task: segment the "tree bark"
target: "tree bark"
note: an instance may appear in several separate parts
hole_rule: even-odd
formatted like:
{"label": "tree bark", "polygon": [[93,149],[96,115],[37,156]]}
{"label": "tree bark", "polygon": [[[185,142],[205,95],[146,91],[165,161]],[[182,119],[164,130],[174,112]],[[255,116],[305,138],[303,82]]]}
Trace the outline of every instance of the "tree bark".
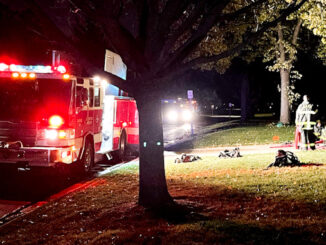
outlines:
{"label": "tree bark", "polygon": [[285,69],[281,69],[280,71],[281,83],[281,99],[280,122],[282,122],[284,124],[289,124],[290,122],[290,108],[288,95],[289,79],[289,70]]}
{"label": "tree bark", "polygon": [[[290,107],[289,103],[288,90],[290,78],[290,70],[285,68],[281,68],[280,70],[281,88],[281,97],[280,118],[280,122],[284,124],[289,124],[290,122]],[[286,59],[285,54],[285,50],[283,42],[284,40],[283,36],[282,27],[280,23],[278,23],[277,26],[279,43],[280,61],[282,65],[285,63]]]}
{"label": "tree bark", "polygon": [[[289,124],[290,122],[290,106],[288,92],[289,87],[290,83],[290,73],[292,65],[294,61],[294,59],[290,60],[291,59],[286,60],[285,51],[285,49],[283,43],[284,40],[283,35],[282,28],[280,23],[278,23],[277,28],[278,32],[279,44],[280,57],[280,61],[283,65],[287,60],[289,68],[285,69],[285,68],[280,69],[281,87],[281,100],[280,121],[284,124]],[[296,26],[295,27],[292,38],[292,45],[296,45],[300,29],[302,22],[302,20],[298,20],[298,22]]]}
{"label": "tree bark", "polygon": [[136,97],[139,114],[139,135],[140,139],[139,146],[140,150],[139,183],[139,204],[146,207],[153,207],[153,208],[167,204],[172,202],[172,198],[168,192],[166,181],[164,163],[164,151],[163,132],[161,110],[161,103],[160,99],[149,92],[145,93],[143,91],[143,94]]}
{"label": "tree bark", "polygon": [[297,25],[295,27],[292,39],[292,44],[295,45],[297,44],[298,37],[301,27],[303,21],[301,20],[303,19],[299,19]]}
{"label": "tree bark", "polygon": [[248,119],[248,111],[249,105],[248,107],[249,91],[249,83],[247,75],[246,75],[242,78],[241,89],[241,121],[244,122]]}

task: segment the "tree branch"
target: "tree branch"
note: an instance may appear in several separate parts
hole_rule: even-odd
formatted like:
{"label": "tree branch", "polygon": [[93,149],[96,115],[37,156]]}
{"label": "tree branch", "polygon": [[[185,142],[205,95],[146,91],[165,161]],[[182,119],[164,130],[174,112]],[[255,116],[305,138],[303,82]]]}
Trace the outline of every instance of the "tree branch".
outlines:
{"label": "tree branch", "polygon": [[[147,19],[143,21],[145,22],[142,24],[146,25],[146,31],[144,34],[145,40],[145,47],[148,47],[151,42],[151,39],[150,34],[155,33],[155,30],[157,30],[157,28],[159,21],[159,15],[157,7],[155,3],[156,3],[159,1],[147,0]],[[151,52],[146,49],[145,52],[146,57],[149,57]]]}
{"label": "tree branch", "polygon": [[138,71],[144,72],[144,68],[147,67],[145,59],[143,53],[141,53],[142,47],[138,45],[138,41],[124,28],[120,24],[118,20],[114,18],[112,18],[104,12],[92,9],[83,1],[78,0],[74,0],[75,6],[78,7],[87,19],[96,23],[100,27],[104,30],[103,33],[106,37],[106,39],[111,43],[110,48],[111,48],[122,57],[124,61],[130,69]]}
{"label": "tree branch", "polygon": [[200,42],[206,36],[208,32],[213,26],[216,22],[218,16],[219,15],[215,13],[222,12],[222,11],[229,2],[229,0],[222,0],[217,3],[213,2],[214,6],[210,6],[210,11],[206,14],[210,16],[206,18],[205,17],[204,21],[199,24],[198,28],[194,31],[189,39],[171,55],[166,55],[166,57],[164,61],[165,67],[169,67],[172,64],[179,63],[175,61],[178,61],[183,60],[189,53],[193,51]]}
{"label": "tree branch", "polygon": [[[257,1],[232,13],[227,14],[223,15],[216,19],[216,22],[220,22],[218,23],[225,22],[226,20],[230,20],[229,21],[238,17],[242,14],[246,13],[247,12],[251,9],[267,1],[268,0],[257,0]],[[176,63],[181,62],[188,56],[188,54],[193,52],[196,48],[203,38],[203,36],[200,40],[199,38],[197,42],[194,42],[187,48],[183,51],[183,54],[180,54],[178,59],[175,61]]]}
{"label": "tree branch", "polygon": [[236,12],[229,13],[222,15],[221,16],[219,19],[220,22],[225,21],[229,21],[233,20],[238,17],[242,14],[248,13],[251,9],[267,1],[268,0],[257,0],[257,1],[240,9],[235,11]]}
{"label": "tree branch", "polygon": [[160,27],[159,31],[164,31],[172,25],[175,21],[181,17],[186,10],[190,3],[194,2],[196,0],[185,0],[181,1],[169,0],[166,5],[160,17],[160,19],[165,20],[165,21],[160,23],[159,27]]}
{"label": "tree branch", "polygon": [[47,32],[51,33],[50,36],[55,36],[56,40],[62,43],[73,57],[77,58],[80,65],[91,75],[99,75],[105,79],[106,79],[112,84],[119,87],[124,90],[128,92],[132,92],[131,89],[130,83],[112,74],[103,71],[103,69],[96,66],[89,60],[85,54],[85,50],[80,50],[77,45],[73,42],[72,38],[60,28],[52,20],[45,10],[44,10],[33,0],[28,1],[28,5],[35,15],[37,15],[42,22],[43,25],[47,27]]}
{"label": "tree branch", "polygon": [[288,8],[283,11],[280,16],[272,21],[265,23],[262,28],[258,31],[254,33],[250,33],[247,37],[244,38],[242,43],[237,45],[231,49],[225,51],[219,54],[208,57],[202,57],[196,58],[182,65],[178,66],[172,64],[159,74],[160,78],[165,78],[169,79],[183,73],[188,70],[196,66],[207,63],[214,62],[219,60],[230,56],[241,51],[244,47],[253,42],[257,40],[265,31],[271,27],[273,27],[282,20],[286,18],[290,14],[296,11],[301,8],[301,6],[308,0],[302,0],[297,6],[295,3],[291,4]]}
{"label": "tree branch", "polygon": [[298,22],[295,27],[292,40],[292,45],[296,45],[297,43],[298,37],[302,23],[303,22],[302,19],[299,19]]}
{"label": "tree branch", "polygon": [[[146,47],[149,47],[146,50],[146,56],[148,59],[155,60],[159,57],[164,45],[166,37],[170,29],[170,27],[176,20],[182,16],[187,7],[190,2],[195,0],[182,0],[184,1],[169,0],[166,4],[164,9],[163,9],[162,13],[151,13],[150,16],[151,16],[148,23],[148,34],[146,42]],[[156,62],[152,64],[153,69],[158,62]],[[155,17],[152,16],[155,15]]]}
{"label": "tree branch", "polygon": [[206,2],[207,1],[203,0],[199,2],[198,1],[198,5],[196,5],[195,9],[190,15],[181,25],[168,39],[160,53],[159,60],[158,64],[163,58],[164,57],[169,54],[178,39],[183,34],[194,25],[202,13],[204,9]]}
{"label": "tree branch", "polygon": [[280,55],[279,59],[280,57],[280,62],[283,63],[284,63],[286,58],[285,57],[285,53],[284,42],[283,44],[284,40],[282,27],[280,23],[277,23],[277,28],[279,47]]}

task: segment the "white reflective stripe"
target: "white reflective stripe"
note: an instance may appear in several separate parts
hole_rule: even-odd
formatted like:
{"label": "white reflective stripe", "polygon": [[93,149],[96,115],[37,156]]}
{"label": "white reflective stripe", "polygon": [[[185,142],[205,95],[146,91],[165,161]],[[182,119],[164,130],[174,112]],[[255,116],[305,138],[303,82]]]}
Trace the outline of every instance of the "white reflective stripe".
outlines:
{"label": "white reflective stripe", "polygon": [[314,125],[317,123],[315,122],[298,122],[297,125]]}
{"label": "white reflective stripe", "polygon": [[302,111],[298,111],[298,114],[302,115],[303,114],[315,114],[315,111],[308,110],[304,110]]}
{"label": "white reflective stripe", "polygon": [[113,138],[118,137],[120,137],[120,133],[121,127],[114,127]]}
{"label": "white reflective stripe", "polygon": [[83,137],[78,137],[80,138],[76,138],[75,141],[75,147],[78,148],[82,148],[83,144]]}
{"label": "white reflective stripe", "polygon": [[126,130],[127,134],[134,135],[138,135],[139,133],[139,128],[135,127],[131,128],[126,128]]}
{"label": "white reflective stripe", "polygon": [[77,158],[80,154],[81,150],[83,147],[83,137],[80,137],[75,139],[75,144]]}
{"label": "white reflective stripe", "polygon": [[98,143],[102,141],[102,133],[97,133],[99,134],[95,134],[93,135],[94,139],[94,143]]}
{"label": "white reflective stripe", "polygon": [[90,107],[86,109],[86,108],[82,110],[85,111],[93,111],[98,110],[99,111],[103,111],[103,106],[99,107]]}

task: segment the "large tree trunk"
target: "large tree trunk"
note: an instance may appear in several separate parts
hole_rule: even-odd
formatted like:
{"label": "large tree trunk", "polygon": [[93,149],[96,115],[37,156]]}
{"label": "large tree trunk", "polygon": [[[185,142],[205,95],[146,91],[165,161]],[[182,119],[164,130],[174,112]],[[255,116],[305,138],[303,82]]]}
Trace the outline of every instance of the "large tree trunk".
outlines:
{"label": "large tree trunk", "polygon": [[290,80],[289,71],[285,69],[281,69],[280,71],[281,85],[281,99],[280,118],[280,122],[282,122],[284,124],[289,124],[290,122],[290,109],[288,93],[289,81]]}
{"label": "large tree trunk", "polygon": [[248,116],[249,110],[248,112],[249,106],[248,104],[249,100],[249,85],[248,76],[246,75],[244,75],[243,79],[242,77],[241,90],[241,121],[245,122],[248,118]]}
{"label": "large tree trunk", "polygon": [[[280,117],[280,121],[284,124],[289,124],[290,122],[290,110],[288,94],[288,88],[290,79],[289,74],[290,76],[290,70],[288,69],[282,68],[281,70],[280,68],[281,89],[281,100]],[[279,43],[280,63],[284,64],[286,60],[285,53],[285,48],[283,42],[284,41],[282,27],[280,23],[279,22],[277,26]]]}
{"label": "large tree trunk", "polygon": [[156,207],[164,205],[171,202],[172,199],[168,192],[166,181],[164,163],[164,151],[163,132],[161,112],[161,102],[159,98],[149,93],[145,94],[136,97],[139,114],[139,134],[140,140],[139,144],[140,148],[139,171],[139,204],[146,207]]}
{"label": "large tree trunk", "polygon": [[[288,69],[282,68],[284,69],[280,69],[281,87],[281,99],[280,122],[284,123],[285,124],[289,124],[290,122],[290,106],[288,92],[290,81],[290,73],[292,65],[295,59],[293,57],[287,60],[285,53],[285,48],[283,43],[284,39],[283,34],[282,27],[280,23],[278,23],[277,27],[278,33],[279,43],[280,61],[284,64],[286,60],[289,64],[289,65]],[[293,35],[292,38],[292,45],[296,46],[298,37],[302,22],[302,20],[298,20],[298,21],[294,29]]]}

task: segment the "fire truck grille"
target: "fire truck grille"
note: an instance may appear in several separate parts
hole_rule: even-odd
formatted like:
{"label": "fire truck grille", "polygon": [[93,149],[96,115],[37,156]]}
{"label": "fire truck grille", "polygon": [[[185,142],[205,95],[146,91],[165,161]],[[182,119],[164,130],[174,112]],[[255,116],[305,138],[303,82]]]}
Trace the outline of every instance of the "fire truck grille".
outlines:
{"label": "fire truck grille", "polygon": [[37,132],[37,125],[36,123],[24,122],[16,122],[4,121],[0,121],[0,141],[9,142],[16,141],[20,141],[22,142],[24,147],[36,146],[35,145],[36,138]]}

